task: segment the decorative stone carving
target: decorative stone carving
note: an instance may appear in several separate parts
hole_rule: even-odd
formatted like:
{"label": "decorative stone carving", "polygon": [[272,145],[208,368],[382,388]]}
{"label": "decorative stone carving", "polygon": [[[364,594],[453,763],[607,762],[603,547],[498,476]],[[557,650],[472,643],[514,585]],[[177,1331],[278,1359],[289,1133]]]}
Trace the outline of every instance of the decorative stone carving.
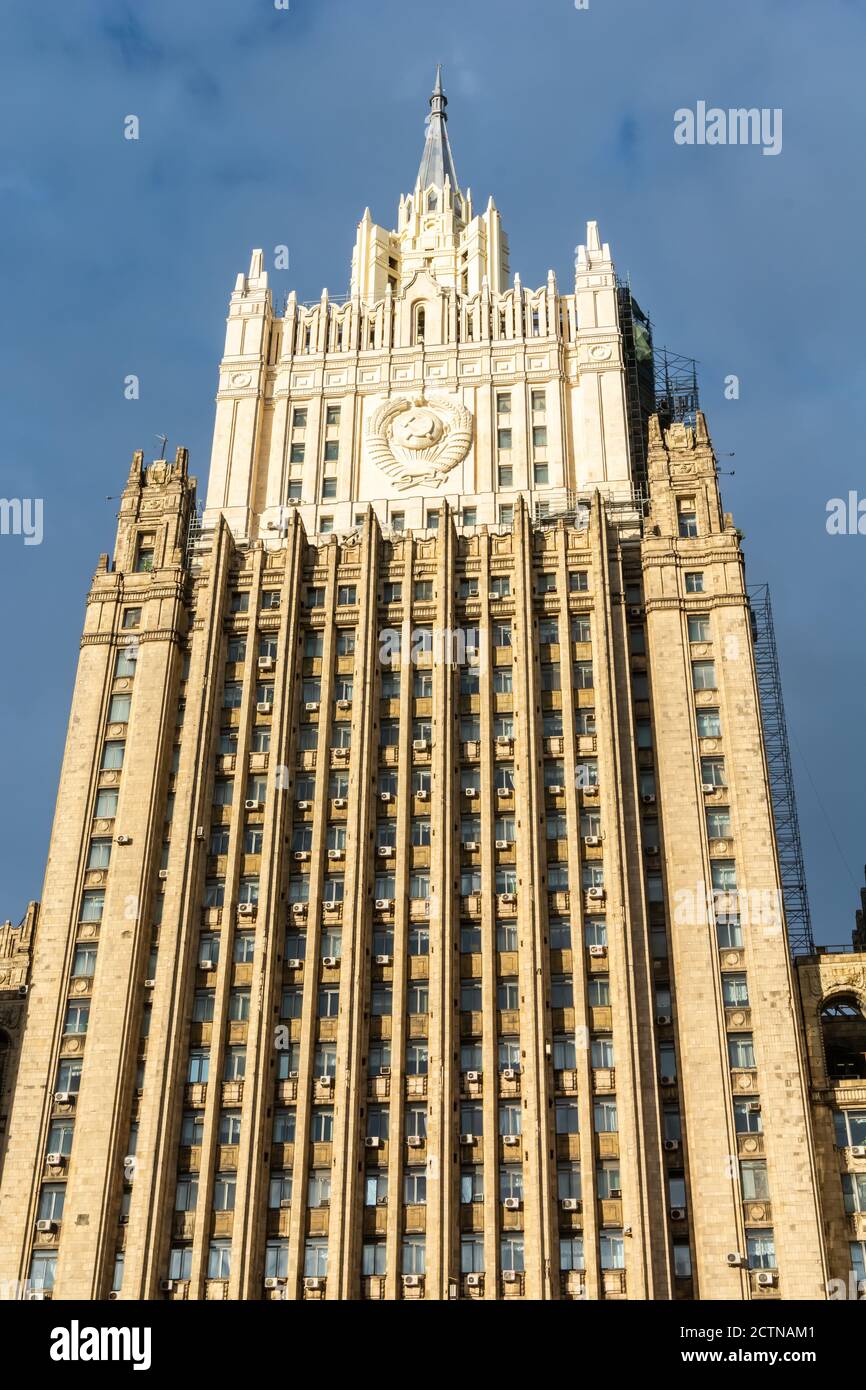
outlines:
{"label": "decorative stone carving", "polygon": [[369,458],[392,479],[397,489],[404,491],[421,484],[439,486],[453,469],[467,456],[472,440],[472,416],[468,409],[455,397],[437,396],[428,399],[423,396],[386,399],[373,413],[367,426],[367,449]]}

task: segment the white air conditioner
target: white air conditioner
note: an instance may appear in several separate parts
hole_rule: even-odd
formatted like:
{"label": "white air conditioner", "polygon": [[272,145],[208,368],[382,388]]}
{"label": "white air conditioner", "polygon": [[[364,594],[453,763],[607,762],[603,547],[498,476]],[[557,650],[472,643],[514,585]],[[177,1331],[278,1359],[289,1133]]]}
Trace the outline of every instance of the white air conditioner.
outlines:
{"label": "white air conditioner", "polygon": [[149,978],[144,980],[144,988],[154,988],[156,983],[155,979]]}
{"label": "white air conditioner", "polygon": [[352,701],[347,698],[341,698],[336,701],[337,709],[346,710],[351,708]]}
{"label": "white air conditioner", "polygon": [[264,1285],[265,1289],[277,1289],[285,1286],[286,1282],[285,1278],[267,1277],[264,1281]]}
{"label": "white air conditioner", "polygon": [[670,1025],[672,1021],[672,1017],[667,1014],[658,1014],[656,1017],[656,1021],[657,1025],[662,1026]]}
{"label": "white air conditioner", "polygon": [[588,847],[597,847],[601,845],[602,841],[601,835],[590,835],[584,836],[584,845]]}
{"label": "white air conditioner", "polygon": [[238,916],[253,917],[256,915],[256,904],[249,902],[243,902],[238,904]]}
{"label": "white air conditioner", "polygon": [[702,786],[702,792],[706,794],[713,793],[716,789],[715,784],[703,783]]}
{"label": "white air conditioner", "polygon": [[619,1188],[611,1188],[608,1194],[609,1198],[613,1200],[620,1200],[622,1197],[622,1190]]}
{"label": "white air conditioner", "polygon": [[256,703],[256,710],[258,714],[271,714],[273,706],[271,701],[261,701]]}
{"label": "white air conditioner", "polygon": [[195,831],[195,838],[200,841],[205,839],[205,830],[203,826],[198,826]]}
{"label": "white air conditioner", "polygon": [[36,1221],[36,1230],[40,1233],[52,1233],[56,1228],[56,1223],[51,1220],[44,1219]]}
{"label": "white air conditioner", "polygon": [[429,799],[429,791],[425,789],[419,789],[415,794],[417,799],[421,801],[425,801]]}
{"label": "white air conditioner", "polygon": [[517,1282],[518,1277],[517,1272],[510,1270],[504,1271],[502,1276],[505,1283],[512,1283]]}
{"label": "white air conditioner", "polygon": [[602,958],[606,956],[607,952],[606,946],[602,945],[590,945],[588,949],[590,957],[595,958]]}
{"label": "white air conditioner", "polygon": [[304,707],[306,712],[314,713],[318,711],[320,706],[319,701],[306,701]]}
{"label": "white air conditioner", "polygon": [[744,1262],[744,1257],[739,1252],[731,1252],[726,1255],[726,1263],[730,1266],[735,1267],[742,1266]]}
{"label": "white air conditioner", "polygon": [[509,848],[510,842],[507,840],[500,839],[495,841],[495,848],[498,850],[506,850]]}
{"label": "white air conditioner", "polygon": [[379,1068],[379,1077],[390,1077],[391,1073],[391,1069],[390,1065],[384,1065]]}
{"label": "white air conditioner", "polygon": [[[857,1158],[866,1157],[866,1146],[860,1145],[850,1146],[849,1151],[852,1157]],[[756,1105],[755,1108],[760,1109],[760,1105]]]}
{"label": "white air conditioner", "polygon": [[503,1145],[510,1147],[515,1147],[519,1145],[520,1141],[520,1136],[516,1135],[507,1135],[503,1137]]}
{"label": "white air conditioner", "polygon": [[49,1152],[46,1156],[46,1164],[53,1167],[62,1166],[65,1164],[65,1158],[60,1152]]}
{"label": "white air conditioner", "polygon": [[322,965],[328,968],[332,968],[338,965],[338,957],[326,956],[322,958]]}
{"label": "white air conditioner", "polygon": [[246,811],[259,811],[263,809],[263,803],[256,799],[249,799],[244,801],[244,807]]}
{"label": "white air conditioner", "polygon": [[341,849],[328,849],[328,860],[340,860],[344,858],[344,851]]}
{"label": "white air conditioner", "polygon": [[521,1205],[520,1198],[510,1197],[504,1200],[504,1206],[506,1210],[519,1210]]}
{"label": "white air conditioner", "polygon": [[421,1276],[408,1274],[402,1276],[404,1287],[419,1287],[421,1282],[420,1277]]}
{"label": "white air conditioner", "polygon": [[365,1138],[365,1148],[376,1149],[381,1148],[381,1139],[376,1136],[369,1136]]}
{"label": "white air conditioner", "polygon": [[581,788],[585,797],[589,797],[593,798],[599,794],[599,784],[595,784],[593,785],[588,785]]}
{"label": "white air conditioner", "polygon": [[314,1277],[304,1278],[304,1288],[313,1291],[318,1291],[322,1289],[323,1282],[320,1278]]}
{"label": "white air conditioner", "polygon": [[477,1071],[472,1070],[465,1072],[467,1082],[479,1082],[481,1074]]}
{"label": "white air conditioner", "polygon": [[470,1146],[475,1144],[475,1136],[471,1134],[461,1134],[460,1139],[461,1146],[462,1145]]}
{"label": "white air conditioner", "polygon": [[550,795],[557,796],[564,794],[564,787],[558,784],[552,784],[547,787],[547,790]]}
{"label": "white air conditioner", "polygon": [[605,895],[605,891],[603,887],[597,886],[589,889],[587,893],[587,898],[594,900],[599,900],[603,899]]}
{"label": "white air conditioner", "polygon": [[300,916],[306,915],[307,909],[307,904],[303,902],[294,902],[291,909],[293,915]]}
{"label": "white air conditioner", "polygon": [[321,1075],[319,1078],[320,1085],[324,1088],[328,1089],[332,1087],[334,1079],[331,1075]]}
{"label": "white air conditioner", "polygon": [[429,742],[425,739],[417,739],[413,741],[413,751],[420,752],[425,752],[429,750]]}
{"label": "white air conditioner", "polygon": [[213,971],[216,967],[216,963],[209,959],[199,959],[199,969],[206,972]]}
{"label": "white air conditioner", "polygon": [[259,656],[257,663],[258,669],[261,671],[272,671],[275,667],[275,659],[270,656]]}
{"label": "white air conditioner", "polygon": [[663,1086],[672,1086],[676,1085],[676,1078],[677,1077],[665,1074],[660,1075],[660,1084]]}
{"label": "white air conditioner", "polygon": [[677,1152],[680,1148],[680,1140],[668,1139],[664,1141],[663,1147],[666,1152]]}
{"label": "white air conditioner", "polygon": [[464,791],[465,796],[470,799],[474,799],[478,797],[479,793],[478,789],[471,787],[466,787]]}
{"label": "white air conditioner", "polygon": [[513,743],[513,738],[510,736],[497,736],[495,742],[498,747],[504,747],[510,749]]}
{"label": "white air conditioner", "polygon": [[68,1104],[74,1102],[74,1093],[66,1092],[56,1092],[54,1095],[54,1101],[58,1104]]}
{"label": "white air conditioner", "polygon": [[164,868],[158,871],[158,878],[161,880],[166,880],[168,877],[168,870]]}
{"label": "white air conditioner", "polygon": [[303,967],[304,963],[303,958],[289,958],[287,961],[288,968],[293,969],[299,969]]}
{"label": "white air conditioner", "polygon": [[757,1287],[773,1287],[776,1282],[776,1273],[769,1271],[761,1271],[757,1273],[756,1280]]}
{"label": "white air conditioner", "polygon": [[479,589],[476,587],[471,587],[466,590],[464,597],[467,598],[474,598],[479,596]]}
{"label": "white air conditioner", "polygon": [[346,798],[339,797],[334,799],[333,804],[335,809],[345,809],[348,804]]}
{"label": "white air conditioner", "polygon": [[384,966],[391,964],[392,957],[387,954],[377,954],[375,958],[376,964]]}
{"label": "white air conditioner", "polygon": [[466,1276],[466,1286],[470,1288],[477,1288],[481,1286],[482,1280],[481,1274],[475,1273],[471,1273]]}
{"label": "white air conditioner", "polygon": [[511,1081],[515,1080],[517,1076],[517,1069],[513,1067],[507,1067],[502,1070],[501,1075],[503,1079]]}
{"label": "white air conditioner", "polygon": [[467,853],[477,852],[479,847],[478,842],[472,841],[464,841],[462,844],[462,849]]}
{"label": "white air conditioner", "polygon": [[342,760],[346,760],[349,756],[349,749],[342,747],[332,748],[332,752],[335,759]]}
{"label": "white air conditioner", "polygon": [[409,1136],[407,1139],[407,1146],[411,1148],[420,1148],[423,1144],[423,1139],[418,1136]]}
{"label": "white air conditioner", "polygon": [[132,837],[128,835],[118,835],[116,838],[117,845],[126,846],[132,844]]}
{"label": "white air conditioner", "polygon": [[510,892],[506,892],[499,895],[499,902],[504,905],[510,905],[516,903],[516,895]]}
{"label": "white air conditioner", "polygon": [[385,803],[389,803],[393,800],[393,796],[391,792],[380,792],[380,800]]}
{"label": "white air conditioner", "polygon": [[393,904],[393,900],[389,899],[375,899],[375,908],[378,910],[388,910]]}
{"label": "white air conditioner", "polygon": [[656,800],[656,793],[644,793],[641,799],[644,804],[655,804]]}
{"label": "white air conditioner", "polygon": [[309,800],[299,800],[296,804],[298,810],[302,811],[306,811],[312,808],[312,804]]}
{"label": "white air conditioner", "polygon": [[577,1211],[580,1207],[579,1199],[571,1197],[561,1199],[560,1203],[561,1209],[568,1211]]}
{"label": "white air conditioner", "polygon": [[162,1292],[170,1292],[174,1290],[175,1286],[175,1281],[169,1279],[165,1279],[160,1281],[159,1287]]}
{"label": "white air conditioner", "polygon": [[294,859],[299,862],[304,862],[310,859],[310,851],[294,851]]}
{"label": "white air conditioner", "polygon": [[281,1198],[279,1203],[280,1209],[286,1210],[291,1208],[292,1203],[291,1198]]}
{"label": "white air conditioner", "polygon": [[379,846],[377,850],[378,856],[382,858],[390,858],[395,852],[394,846]]}
{"label": "white air conditioner", "polygon": [[670,1219],[673,1221],[683,1221],[686,1217],[686,1212],[684,1208],[678,1207],[672,1207],[670,1211]]}
{"label": "white air conditioner", "polygon": [[496,795],[500,798],[507,798],[513,795],[514,790],[513,786],[498,786],[496,789]]}

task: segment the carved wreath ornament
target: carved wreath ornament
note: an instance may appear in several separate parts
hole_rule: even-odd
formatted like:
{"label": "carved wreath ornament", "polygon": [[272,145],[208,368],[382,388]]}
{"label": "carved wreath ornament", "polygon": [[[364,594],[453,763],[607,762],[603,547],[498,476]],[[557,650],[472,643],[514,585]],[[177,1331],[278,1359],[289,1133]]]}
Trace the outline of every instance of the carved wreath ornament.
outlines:
{"label": "carved wreath ornament", "polygon": [[397,489],[402,491],[422,483],[439,486],[458,463],[466,457],[472,441],[472,417],[468,409],[456,399],[442,396],[429,400],[422,396],[413,398],[391,398],[379,406],[370,418],[367,429],[368,457],[385,473],[392,478]]}

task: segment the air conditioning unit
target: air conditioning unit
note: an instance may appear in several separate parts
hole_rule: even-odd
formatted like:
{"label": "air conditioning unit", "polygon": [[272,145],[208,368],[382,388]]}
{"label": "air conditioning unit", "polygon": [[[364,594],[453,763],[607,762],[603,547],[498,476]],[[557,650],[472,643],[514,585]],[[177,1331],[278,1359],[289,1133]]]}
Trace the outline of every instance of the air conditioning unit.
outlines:
{"label": "air conditioning unit", "polygon": [[676,1077],[666,1074],[662,1074],[660,1078],[660,1082],[662,1086],[672,1086],[676,1085]]}
{"label": "air conditioning unit", "polygon": [[306,915],[307,909],[307,904],[303,902],[296,902],[292,904],[291,910],[293,915],[298,916],[302,916]]}
{"label": "air conditioning unit", "polygon": [[499,894],[499,902],[504,905],[510,905],[516,903],[516,895],[511,892],[507,892]]}
{"label": "air conditioning unit", "polygon": [[249,799],[244,801],[244,807],[246,811],[259,811],[263,809],[263,803],[256,799]]}
{"label": "air conditioning unit", "polygon": [[314,1277],[304,1278],[304,1288],[313,1291],[317,1291],[322,1290],[323,1282],[320,1278]]}
{"label": "air conditioning unit", "polygon": [[273,706],[271,701],[261,701],[256,703],[256,710],[258,714],[271,714]]}
{"label": "air conditioning unit", "polygon": [[264,1281],[264,1285],[265,1289],[277,1289],[285,1286],[287,1281],[283,1278],[273,1277],[267,1277]]}
{"label": "air conditioning unit", "polygon": [[[866,1157],[866,1146],[860,1145],[854,1145],[856,1146],[851,1146],[849,1151],[852,1157],[859,1158]],[[760,1109],[760,1105],[756,1105],[755,1108]]]}
{"label": "air conditioning unit", "polygon": [[340,849],[328,849],[328,860],[340,860],[344,858],[344,851]]}
{"label": "air conditioning unit", "polygon": [[600,788],[598,783],[592,785],[588,785],[581,788],[585,797],[593,798],[598,795]]}
{"label": "air conditioning unit", "polygon": [[296,804],[298,810],[302,811],[306,811],[311,809],[312,805],[311,801],[305,800],[299,800]]}
{"label": "air conditioning unit", "polygon": [[322,965],[330,969],[337,966],[339,962],[337,957],[329,956],[322,957]]}
{"label": "air conditioning unit", "polygon": [[597,847],[601,845],[602,841],[602,837],[598,835],[591,835],[583,836],[584,845],[588,847]]}
{"label": "air conditioning unit", "polygon": [[663,1147],[666,1152],[677,1152],[680,1148],[680,1140],[668,1139],[664,1141]]}
{"label": "air conditioning unit", "polygon": [[713,793],[716,789],[715,784],[703,783],[702,786],[702,792],[706,794]]}
{"label": "air conditioning unit", "polygon": [[118,835],[116,838],[117,845],[126,846],[132,844],[132,837],[128,835]]}
{"label": "air conditioning unit", "polygon": [[333,804],[336,809],[345,809],[348,804],[346,798],[339,797],[334,799]]}
{"label": "air conditioning unit", "polygon": [[349,756],[349,749],[342,747],[332,748],[332,752],[335,759],[342,760],[346,760]]}
{"label": "air conditioning unit", "polygon": [[341,698],[336,701],[337,709],[346,710],[351,708],[352,701],[347,698]]}
{"label": "air conditioning unit", "polygon": [[479,793],[478,789],[471,787],[466,787],[464,791],[465,796],[470,799],[474,799],[478,797]]}
{"label": "air conditioning unit", "polygon": [[597,886],[589,889],[587,893],[587,898],[594,900],[599,900],[603,899],[605,895],[605,891],[603,887]]}
{"label": "air conditioning unit", "polygon": [[729,1266],[736,1267],[742,1266],[744,1262],[744,1257],[739,1252],[731,1252],[726,1255],[726,1262]]}
{"label": "air conditioning unit", "polygon": [[403,1283],[404,1287],[416,1287],[420,1286],[420,1278],[418,1275],[403,1275]]}
{"label": "air conditioning unit", "polygon": [[52,1233],[56,1228],[56,1223],[52,1220],[45,1219],[36,1221],[36,1230],[40,1233]]}
{"label": "air conditioning unit", "polygon": [[424,801],[429,799],[429,791],[425,789],[419,789],[415,794],[418,800]]}
{"label": "air conditioning unit", "polygon": [[272,671],[275,667],[275,661],[273,657],[267,656],[259,656],[257,663],[258,669],[261,671]]}
{"label": "air conditioning unit", "polygon": [[619,1188],[611,1188],[608,1195],[610,1199],[617,1200],[622,1199],[622,1190]]}
{"label": "air conditioning unit", "polygon": [[387,792],[380,792],[380,800],[385,803],[390,803],[393,799],[393,793]]}
{"label": "air conditioning unit", "polygon": [[420,1148],[423,1144],[423,1139],[419,1136],[407,1136],[407,1146],[411,1148]]}
{"label": "air conditioning unit", "polygon": [[471,587],[466,590],[465,597],[468,598],[474,598],[479,596],[479,589],[476,587]]}
{"label": "air conditioning unit", "polygon": [[466,1080],[469,1082],[477,1082],[480,1080],[481,1076],[480,1072],[474,1070],[466,1071]]}
{"label": "air conditioning unit", "polygon": [[429,750],[429,742],[425,739],[417,739],[413,741],[413,751],[420,752],[425,752]]}
{"label": "air conditioning unit", "polygon": [[216,967],[216,963],[209,959],[199,959],[199,969],[206,972],[213,971]]}
{"label": "air conditioning unit", "polygon": [[376,1136],[369,1136],[365,1138],[365,1148],[376,1149],[381,1148],[381,1139]]}
{"label": "air conditioning unit", "polygon": [[175,1281],[169,1279],[165,1279],[160,1281],[159,1287],[161,1292],[170,1292],[174,1290],[175,1286]]}
{"label": "air conditioning unit", "polygon": [[497,736],[495,742],[498,747],[504,747],[510,749],[513,743],[513,738],[510,736]]}
{"label": "air conditioning unit", "polygon": [[305,712],[313,713],[318,711],[320,707],[320,703],[317,701],[309,701],[304,703]]}
{"label": "air conditioning unit", "polygon": [[321,1075],[319,1078],[320,1085],[324,1088],[329,1089],[333,1086],[334,1078],[329,1075]]}
{"label": "air conditioning unit", "polygon": [[519,1210],[521,1205],[521,1201],[519,1198],[511,1197],[504,1200],[504,1206],[506,1210]]}
{"label": "air conditioning unit", "polygon": [[462,844],[462,849],[466,852],[477,852],[479,848],[478,842],[472,841],[464,841]]}
{"label": "air conditioning unit", "polygon": [[520,1141],[520,1136],[516,1135],[507,1135],[503,1137],[503,1145],[510,1147],[515,1147],[519,1145]]}
{"label": "air conditioning unit", "polygon": [[512,1283],[517,1282],[518,1277],[516,1272],[511,1270],[504,1271],[502,1276],[505,1283]]}
{"label": "air conditioning unit", "polygon": [[501,1075],[503,1079],[511,1081],[516,1079],[518,1073],[516,1068],[512,1067],[507,1067],[502,1070]]}
{"label": "air conditioning unit", "polygon": [[303,967],[304,963],[303,958],[289,958],[287,961],[288,968],[293,969],[299,969]]}
{"label": "air conditioning unit", "polygon": [[311,856],[309,851],[296,851],[294,854],[294,859],[299,862],[304,862],[309,860]]}
{"label": "air conditioning unit", "polygon": [[392,846],[378,846],[377,853],[378,857],[383,858],[390,858],[395,852],[395,848]]}
{"label": "air conditioning unit", "polygon": [[65,1164],[65,1158],[60,1152],[49,1152],[46,1156],[46,1164],[53,1167],[62,1166]]}
{"label": "air conditioning unit", "polygon": [[672,1024],[672,1016],[665,1014],[658,1014],[656,1017],[656,1023],[660,1026],[666,1026]]}
{"label": "air conditioning unit", "polygon": [[253,917],[256,915],[256,904],[249,902],[243,902],[238,904],[238,916]]}
{"label": "air conditioning unit", "polygon": [[775,1285],[776,1281],[776,1273],[768,1271],[759,1271],[756,1277],[756,1283],[758,1287],[771,1287]]}
{"label": "air conditioning unit", "polygon": [[645,854],[650,857],[657,857],[660,853],[660,847],[655,845],[645,845]]}
{"label": "air conditioning unit", "polygon": [[378,910],[387,910],[391,908],[393,904],[393,899],[375,899],[375,908]]}
{"label": "air conditioning unit", "polygon": [[461,1134],[460,1139],[461,1146],[462,1145],[470,1146],[475,1144],[475,1136],[471,1134]]}
{"label": "air conditioning unit", "polygon": [[556,796],[563,795],[565,790],[564,787],[558,784],[552,784],[547,787],[547,790],[550,795]]}
{"label": "air conditioning unit", "polygon": [[195,832],[195,839],[200,841],[205,839],[205,830],[203,826],[197,826]]}
{"label": "air conditioning unit", "polygon": [[375,964],[385,966],[391,964],[392,958],[389,954],[377,954],[375,958]]}
{"label": "air conditioning unit", "polygon": [[149,978],[144,980],[144,988],[154,988],[156,983],[155,979]]}
{"label": "air conditioning unit", "polygon": [[569,1211],[578,1211],[580,1208],[580,1203],[579,1199],[571,1197],[568,1197],[561,1199],[560,1204],[562,1210]]}
{"label": "air conditioning unit", "polygon": [[167,880],[168,876],[168,870],[164,868],[158,871],[158,878],[161,880]]}
{"label": "air conditioning unit", "polygon": [[482,1281],[482,1275],[477,1273],[471,1273],[466,1276],[466,1286],[470,1288],[476,1288],[481,1287]]}
{"label": "air conditioning unit", "polygon": [[500,839],[495,841],[495,848],[498,850],[508,850],[510,843],[508,840],[504,840]]}
{"label": "air conditioning unit", "polygon": [[642,795],[641,799],[643,803],[648,805],[656,803],[656,793],[646,793]]}
{"label": "air conditioning unit", "polygon": [[379,1068],[379,1077],[390,1077],[391,1073],[391,1069],[390,1065],[386,1065]]}
{"label": "air conditioning unit", "polygon": [[670,1219],[673,1221],[683,1221],[686,1217],[686,1209],[679,1207],[672,1207],[670,1211]]}

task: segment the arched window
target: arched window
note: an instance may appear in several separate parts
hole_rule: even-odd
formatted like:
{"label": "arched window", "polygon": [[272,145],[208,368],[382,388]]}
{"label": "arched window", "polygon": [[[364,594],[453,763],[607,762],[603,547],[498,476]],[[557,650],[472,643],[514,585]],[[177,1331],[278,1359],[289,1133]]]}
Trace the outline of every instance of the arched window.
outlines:
{"label": "arched window", "polygon": [[429,212],[435,212],[438,207],[438,197],[435,190],[431,190],[428,196],[427,203],[427,208]]}
{"label": "arched window", "polygon": [[822,1006],[821,1021],[828,1076],[832,1079],[866,1079],[866,1020],[859,1002],[853,994],[834,995]]}
{"label": "arched window", "polygon": [[416,310],[415,317],[415,342],[419,344],[425,342],[426,317],[426,311],[424,305],[419,305]]}

